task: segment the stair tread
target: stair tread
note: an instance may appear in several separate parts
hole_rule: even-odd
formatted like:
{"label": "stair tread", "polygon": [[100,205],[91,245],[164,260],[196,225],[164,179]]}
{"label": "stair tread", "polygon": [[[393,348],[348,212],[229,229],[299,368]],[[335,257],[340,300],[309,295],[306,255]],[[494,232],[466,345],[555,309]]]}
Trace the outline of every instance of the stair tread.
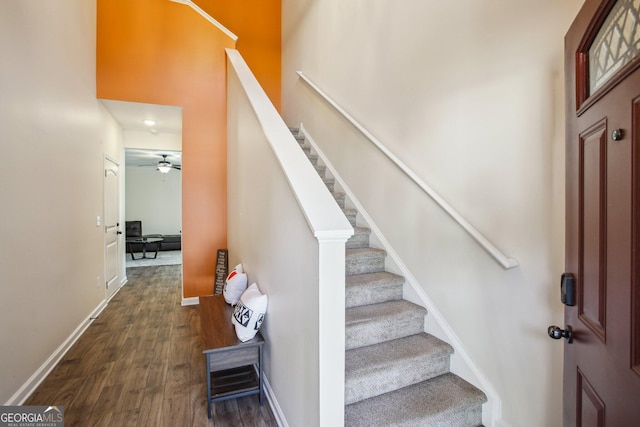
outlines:
{"label": "stair tread", "polygon": [[449,371],[449,357],[453,352],[453,348],[443,341],[429,334],[421,333],[381,343],[346,351],[345,364],[345,403],[348,404],[374,396],[382,394],[441,375]]}
{"label": "stair tread", "polygon": [[353,349],[346,352],[345,367],[347,377],[352,377],[361,375],[367,371],[388,365],[394,363],[400,359],[412,359],[427,354],[438,357],[451,355],[454,349],[447,343],[427,333],[421,333],[365,347]]}
{"label": "stair tread", "polygon": [[376,321],[382,319],[387,319],[406,314],[426,315],[426,309],[406,300],[396,300],[375,304],[353,307],[346,309],[345,318],[347,327],[361,323]]}
{"label": "stair tread", "polygon": [[348,276],[346,278],[346,286],[348,287],[371,286],[381,282],[394,284],[400,286],[404,284],[404,278],[405,277],[384,271],[382,272],[366,273]]}
{"label": "stair tread", "polygon": [[404,277],[383,271],[374,273],[365,273],[346,276],[345,284],[346,294],[346,307],[348,308],[356,306],[374,304],[394,300],[402,300],[403,292]]}
{"label": "stair tread", "polygon": [[345,424],[351,427],[380,425],[407,426],[426,425],[430,426],[477,425],[481,424],[481,405],[487,400],[485,394],[465,381],[451,373],[447,373],[432,379],[345,406]]}
{"label": "stair tread", "polygon": [[347,350],[376,344],[424,332],[424,323],[426,314],[426,309],[403,299],[367,305],[363,305],[347,308],[345,314],[345,349]]}
{"label": "stair tread", "polygon": [[352,247],[360,245],[352,245],[350,244],[346,246],[345,255],[345,271],[346,275],[351,275],[367,273],[380,272],[385,271],[385,265],[386,251],[376,248],[366,247]]}
{"label": "stair tread", "polygon": [[386,257],[386,251],[382,249],[376,248],[368,247],[366,248],[356,248],[346,249],[345,255],[347,260],[355,258],[369,258]]}

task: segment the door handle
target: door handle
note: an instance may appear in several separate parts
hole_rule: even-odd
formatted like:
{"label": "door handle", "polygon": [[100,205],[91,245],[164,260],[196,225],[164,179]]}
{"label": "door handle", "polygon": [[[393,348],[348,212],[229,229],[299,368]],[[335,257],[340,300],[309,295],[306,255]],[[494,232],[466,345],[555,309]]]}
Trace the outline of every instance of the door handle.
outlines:
{"label": "door handle", "polygon": [[120,235],[122,234],[122,231],[117,231],[117,234]]}
{"label": "door handle", "polygon": [[616,129],[612,131],[611,137],[613,141],[619,141],[623,139],[624,133],[622,129]]}
{"label": "door handle", "polygon": [[553,339],[558,339],[565,338],[569,344],[573,342],[573,333],[571,325],[567,325],[565,330],[564,330],[557,326],[551,325],[548,329],[548,335]]}

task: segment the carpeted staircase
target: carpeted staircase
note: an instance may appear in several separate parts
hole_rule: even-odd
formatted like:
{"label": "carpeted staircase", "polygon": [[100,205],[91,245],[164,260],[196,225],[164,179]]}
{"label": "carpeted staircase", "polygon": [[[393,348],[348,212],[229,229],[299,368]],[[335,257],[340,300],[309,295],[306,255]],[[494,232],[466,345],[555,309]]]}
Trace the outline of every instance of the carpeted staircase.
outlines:
{"label": "carpeted staircase", "polygon": [[425,309],[402,298],[404,278],[385,271],[386,251],[369,246],[370,229],[356,226],[357,210],[345,208],[345,194],[336,190],[334,179],[326,176],[326,167],[318,163],[318,158],[297,128],[291,128],[292,132],[355,229],[355,235],[346,243],[346,326],[345,393],[345,426],[478,426],[482,424],[482,404],[487,401],[484,393],[449,371],[450,355],[454,352],[450,345],[424,332]]}

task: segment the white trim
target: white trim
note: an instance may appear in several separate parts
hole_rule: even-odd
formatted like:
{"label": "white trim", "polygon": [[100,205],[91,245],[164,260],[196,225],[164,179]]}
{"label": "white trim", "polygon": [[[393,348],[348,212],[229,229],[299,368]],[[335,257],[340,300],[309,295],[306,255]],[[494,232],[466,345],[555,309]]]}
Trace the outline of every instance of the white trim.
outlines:
{"label": "white trim", "polygon": [[313,139],[307,134],[302,122],[299,128],[301,133],[305,135],[305,139],[310,145],[354,206],[381,245],[386,251],[388,256],[398,269],[397,273],[404,276],[407,284],[411,286],[411,290],[416,294],[420,301],[412,301],[427,308],[428,316],[433,316],[433,319],[440,330],[436,332],[429,330],[429,326],[425,326],[425,331],[432,333],[450,344],[455,350],[454,357],[459,357],[467,369],[455,372],[452,365],[452,371],[479,388],[489,397],[482,414],[486,414],[489,420],[482,419],[485,424],[496,427],[506,425],[501,423],[502,402],[498,394],[485,376],[475,364],[464,347],[462,343],[448,323],[416,279],[384,236],[371,217],[346,184]]}
{"label": "white trim", "polygon": [[335,240],[323,241],[319,239],[318,254],[318,289],[317,293],[318,303],[318,374],[319,396],[319,426],[325,427],[344,426],[345,378],[345,343],[346,335],[345,326],[346,322],[345,315],[346,281],[345,270],[345,240]]}
{"label": "white trim", "polygon": [[279,427],[289,427],[283,412],[278,402],[267,378],[263,373],[263,375],[265,396],[273,414],[276,422]]}
{"label": "white trim", "polygon": [[212,17],[202,9],[191,1],[189,0],[169,0],[175,3],[186,5],[190,7],[208,21],[214,25],[224,33],[236,43],[239,37],[236,35],[219,22]]}
{"label": "white trim", "polygon": [[181,302],[181,306],[188,306],[195,305],[199,305],[199,297],[193,297],[185,298],[183,297]]}
{"label": "white trim", "polygon": [[106,302],[107,305],[113,298],[121,289],[127,282],[127,281],[126,277],[125,279],[123,282],[122,281],[118,287],[109,298]]}
{"label": "white trim", "polygon": [[509,269],[517,267],[519,264],[517,260],[504,254],[476,229],[415,173],[357,121],[348,113],[342,108],[300,71],[296,71],[303,81],[307,84],[368,139],[433,200],[452,218],[504,268]]}
{"label": "white trim", "polygon": [[121,208],[120,204],[121,200],[120,197],[122,189],[121,184],[120,167],[120,162],[106,153],[103,153],[102,183],[103,187],[102,227],[103,239],[102,250],[103,248],[103,268],[102,283],[104,287],[105,297],[108,301],[112,299],[115,294],[119,291],[121,285],[109,295],[109,290],[107,287],[107,275],[106,228],[106,222],[107,194],[106,189],[107,167],[107,162],[110,162],[117,167],[117,193],[116,202],[118,205],[118,228],[115,240],[117,247],[117,279],[123,280],[121,276],[123,259],[122,254],[124,248],[122,236],[120,229]]}
{"label": "white trim", "polygon": [[22,405],[26,400],[50,373],[79,338],[104,309],[107,305],[107,301],[103,300],[81,323],[69,336],[16,392],[4,405],[9,406]]}

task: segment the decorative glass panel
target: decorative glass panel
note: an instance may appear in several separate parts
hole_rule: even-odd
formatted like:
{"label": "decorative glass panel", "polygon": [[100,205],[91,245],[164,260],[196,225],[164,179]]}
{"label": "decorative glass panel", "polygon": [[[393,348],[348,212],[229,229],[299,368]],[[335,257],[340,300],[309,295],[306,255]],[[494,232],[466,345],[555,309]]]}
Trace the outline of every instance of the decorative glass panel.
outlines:
{"label": "decorative glass panel", "polygon": [[592,94],[601,87],[622,68],[640,54],[640,0],[618,0],[611,11],[597,35],[588,52],[589,58],[590,94]]}

